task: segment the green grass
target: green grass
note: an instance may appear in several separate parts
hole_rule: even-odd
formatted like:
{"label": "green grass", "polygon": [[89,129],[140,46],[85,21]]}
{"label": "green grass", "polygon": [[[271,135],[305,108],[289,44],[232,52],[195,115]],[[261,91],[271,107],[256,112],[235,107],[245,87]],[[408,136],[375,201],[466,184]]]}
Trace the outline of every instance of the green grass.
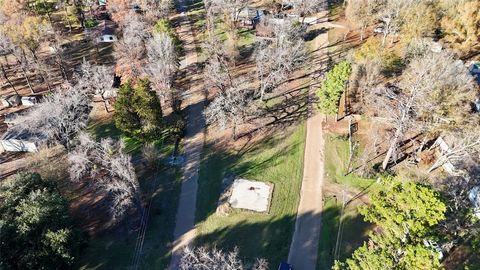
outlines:
{"label": "green grass", "polygon": [[[370,187],[376,181],[372,179],[364,178],[360,177],[352,173],[345,175],[349,156],[349,144],[348,140],[340,136],[328,135],[325,141],[325,170],[328,180],[334,183],[342,185],[359,190],[361,190]],[[352,167],[355,167],[355,164],[352,164]]]}
{"label": "green grass", "polygon": [[332,264],[336,238],[339,219],[340,218],[341,206],[337,205],[336,200],[331,197],[325,199],[323,207],[322,216],[322,223],[319,246],[319,255],[317,261],[317,269],[322,270],[327,269],[331,269]]}
{"label": "green grass", "polygon": [[[352,253],[367,239],[368,233],[371,229],[371,224],[364,222],[362,217],[358,211],[358,205],[363,204],[356,199],[346,206],[342,217],[341,218],[342,199],[340,195],[336,197],[332,194],[325,194],[322,216],[321,240],[319,244],[319,256],[317,262],[317,269],[322,270],[331,269],[335,259],[343,261],[351,256]],[[349,154],[349,143],[347,139],[342,136],[327,134],[325,141],[325,167],[326,179],[330,185],[337,186],[340,190],[344,188],[349,191],[356,192],[378,188],[375,184],[375,180],[360,177],[352,173],[345,175]],[[337,238],[339,242],[338,258],[334,257]],[[343,223],[343,227],[339,238],[338,231],[341,219]]]}
{"label": "green grass", "polygon": [[129,137],[125,135],[114,125],[113,120],[108,122],[93,122],[89,124],[88,130],[97,140],[109,137],[116,140],[121,139],[125,144],[126,152],[134,154],[140,152],[143,143],[133,138]]}
{"label": "green grass", "polygon": [[[160,171],[156,188],[153,187],[153,172],[149,172],[139,177],[140,184],[144,194],[144,197],[148,198],[153,195],[154,197],[147,229],[145,236],[141,266],[142,269],[165,269],[168,265],[170,258],[170,244],[173,239],[173,232],[175,224],[175,218],[181,186],[180,175],[179,170],[172,168],[162,168]],[[113,232],[109,232],[102,236],[94,237],[90,239],[86,249],[82,251],[82,255],[75,269],[91,270],[96,269],[130,269],[135,248],[137,233]]]}
{"label": "green grass", "polygon": [[[148,202],[153,195],[153,200],[147,230],[145,237],[141,265],[141,269],[164,269],[168,266],[171,248],[170,244],[173,239],[173,232],[175,225],[175,219],[181,187],[181,174],[179,168],[172,168],[160,165],[157,182],[154,181],[155,170],[137,171],[144,202]],[[99,236],[95,236],[88,240],[88,244],[75,268],[84,270],[105,269],[130,269],[138,233],[126,233],[125,228],[120,231],[114,230]],[[125,142],[126,150],[134,155],[139,155],[143,145],[140,141],[124,136],[115,126],[112,122],[93,122],[88,129],[97,139],[109,137],[116,139],[121,139]],[[160,159],[173,154],[174,148],[174,143],[167,139],[160,139],[154,142],[160,154]]]}
{"label": "green grass", "polygon": [[[199,179],[199,190],[197,204],[198,236],[195,244],[214,246],[226,250],[231,250],[238,246],[241,257],[251,262],[255,258],[262,257],[267,259],[273,268],[281,261],[287,259],[290,243],[294,228],[295,216],[298,204],[302,177],[305,134],[305,124],[303,123],[296,127],[275,136],[268,138],[257,144],[252,145],[242,153],[229,153],[216,151],[212,148],[207,148],[200,172]],[[221,182],[224,175],[232,172],[243,178],[254,180],[270,182],[274,184],[274,191],[269,214],[261,214],[245,211],[235,210],[227,216],[214,215],[221,187]]]}
{"label": "green grass", "polygon": [[338,255],[337,259],[343,261],[351,256],[355,249],[362,245],[367,238],[371,225],[363,221],[357,210],[357,206],[353,205],[350,205],[345,208],[342,219],[342,231],[340,235],[338,233],[342,205],[341,198],[335,198],[331,196],[325,198],[322,214],[322,226],[319,245],[319,255],[317,261],[317,270],[328,270],[332,268],[335,258],[335,250],[338,240]]}
{"label": "green grass", "polygon": [[[120,139],[124,142],[125,146],[126,152],[133,155],[140,154],[144,143],[134,138],[129,137],[125,135],[114,125],[113,121],[106,122],[91,122],[87,130],[98,140],[109,137],[116,140]],[[169,131],[167,130],[162,138],[160,138],[152,142],[158,147],[158,148],[162,154],[173,151],[173,145],[168,141]]]}
{"label": "green grass", "polygon": [[255,29],[245,28],[240,28],[239,30],[238,28],[239,41],[238,45],[239,47],[246,46],[253,44],[255,40]]}

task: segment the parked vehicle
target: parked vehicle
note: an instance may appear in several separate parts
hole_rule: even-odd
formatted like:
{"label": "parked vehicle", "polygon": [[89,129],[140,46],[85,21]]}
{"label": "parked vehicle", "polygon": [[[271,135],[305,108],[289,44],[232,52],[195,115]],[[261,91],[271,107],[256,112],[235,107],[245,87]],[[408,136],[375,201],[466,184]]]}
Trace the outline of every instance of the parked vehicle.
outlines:
{"label": "parked vehicle", "polygon": [[292,266],[289,264],[285,262],[281,262],[279,266],[278,270],[293,270]]}

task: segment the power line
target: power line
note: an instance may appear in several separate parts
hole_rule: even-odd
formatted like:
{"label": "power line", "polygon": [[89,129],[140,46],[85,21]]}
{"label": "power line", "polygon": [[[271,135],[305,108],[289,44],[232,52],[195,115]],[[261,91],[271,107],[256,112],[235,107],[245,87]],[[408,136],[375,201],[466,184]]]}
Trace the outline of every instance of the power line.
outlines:
{"label": "power line", "polygon": [[[143,246],[146,232],[148,225],[150,211],[153,203],[154,195],[153,193],[152,195],[146,210],[143,212],[141,220],[139,233],[137,239],[131,265],[131,270],[138,270],[140,264],[141,254],[143,250]],[[159,161],[157,161],[155,174],[154,175],[153,190],[157,189],[157,185],[160,165],[159,166]]]}

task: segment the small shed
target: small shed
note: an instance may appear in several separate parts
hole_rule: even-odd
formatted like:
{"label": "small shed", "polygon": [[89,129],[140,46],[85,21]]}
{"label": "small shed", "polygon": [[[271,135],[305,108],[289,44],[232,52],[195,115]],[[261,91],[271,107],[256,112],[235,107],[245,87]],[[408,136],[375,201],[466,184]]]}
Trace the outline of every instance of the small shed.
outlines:
{"label": "small shed", "polygon": [[109,43],[116,42],[117,40],[116,36],[114,34],[114,29],[110,27],[106,26],[105,26],[101,32],[99,37],[97,38],[97,42],[102,43]]}
{"label": "small shed", "polygon": [[37,98],[33,96],[25,96],[21,98],[21,101],[22,105],[27,106],[34,106],[37,102]]}

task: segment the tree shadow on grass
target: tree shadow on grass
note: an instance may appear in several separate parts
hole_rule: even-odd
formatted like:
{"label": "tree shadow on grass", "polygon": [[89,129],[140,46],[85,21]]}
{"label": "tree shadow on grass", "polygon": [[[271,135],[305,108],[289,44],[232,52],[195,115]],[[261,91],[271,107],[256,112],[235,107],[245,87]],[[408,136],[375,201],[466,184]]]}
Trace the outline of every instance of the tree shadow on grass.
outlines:
{"label": "tree shadow on grass", "polygon": [[[173,168],[162,167],[158,175],[154,175],[153,170],[145,170],[139,177],[140,182],[144,195],[143,194],[144,201],[151,202],[151,207],[148,226],[143,244],[143,250],[140,261],[141,269],[166,269],[170,259],[171,243],[173,239],[173,232],[175,225],[175,218],[181,186],[178,175],[178,171]],[[132,264],[132,259],[136,246],[138,234],[136,231],[130,231],[123,227],[117,227],[91,237],[87,246],[82,252],[82,256],[74,269],[130,269]],[[140,220],[136,219],[134,224],[139,224]],[[159,179],[154,183],[155,176]],[[149,200],[153,195],[153,200]],[[130,215],[125,218],[130,219]]]}
{"label": "tree shadow on grass", "polygon": [[[251,222],[247,219],[242,220],[233,226],[226,225],[200,235],[196,238],[195,243],[196,246],[216,247],[223,250],[232,250],[238,246],[241,258],[245,258],[248,262],[252,262],[257,258],[266,258],[269,263],[270,269],[276,269],[280,262],[287,261],[290,247],[295,228],[296,216],[291,215],[287,215],[280,218],[269,218],[266,214],[266,219],[260,222]],[[307,241],[303,242],[299,252],[305,254],[305,259],[307,259],[308,251],[318,246],[317,269],[331,269],[334,262],[334,256],[338,233],[338,222],[340,214],[340,206],[325,208],[321,214],[322,222],[319,242]],[[364,222],[360,215],[353,216],[344,216],[342,233],[339,238],[339,255],[337,259],[344,260],[350,256],[367,238],[367,233],[371,226],[370,224]],[[308,212],[299,217],[306,220],[319,218],[319,215]],[[215,217],[221,225],[223,219],[227,219],[230,217]],[[312,231],[319,228],[310,228]]]}
{"label": "tree shadow on grass", "polygon": [[317,269],[331,269],[335,260],[345,261],[358,248],[368,239],[368,233],[373,227],[373,225],[364,221],[362,216],[355,210],[357,206],[349,206],[345,208],[342,223],[341,232],[339,233],[340,218],[342,213],[341,204],[336,197],[329,197],[331,196],[325,198],[324,208],[322,214],[322,225],[318,252]]}
{"label": "tree shadow on grass", "polygon": [[[247,262],[252,262],[257,258],[264,258],[268,260],[271,269],[275,269],[281,261],[287,261],[290,244],[295,225],[295,216],[288,215],[280,218],[271,218],[261,222],[252,223],[245,219],[241,221],[233,226],[220,227],[208,233],[197,236],[195,241],[195,245],[199,246],[216,247],[223,250],[232,250],[237,246],[239,249],[240,258],[245,258]],[[219,217],[219,219],[227,219],[230,217]]]}
{"label": "tree shadow on grass", "polygon": [[252,160],[243,161],[242,158],[247,153],[253,156],[265,149],[271,149],[282,140],[284,139],[284,136],[271,136],[258,143],[256,143],[246,147],[236,153],[223,151],[215,148],[211,145],[205,146],[205,154],[202,159],[202,163],[199,175],[199,189],[198,193],[196,217],[197,222],[203,221],[211,215],[215,213],[219,197],[222,190],[222,180],[227,175],[233,173],[234,175],[248,177],[248,176],[258,174],[266,169],[279,165],[283,161],[282,157],[289,154],[293,150],[298,147],[299,143],[288,145],[278,149],[270,156],[260,161],[254,159]]}

